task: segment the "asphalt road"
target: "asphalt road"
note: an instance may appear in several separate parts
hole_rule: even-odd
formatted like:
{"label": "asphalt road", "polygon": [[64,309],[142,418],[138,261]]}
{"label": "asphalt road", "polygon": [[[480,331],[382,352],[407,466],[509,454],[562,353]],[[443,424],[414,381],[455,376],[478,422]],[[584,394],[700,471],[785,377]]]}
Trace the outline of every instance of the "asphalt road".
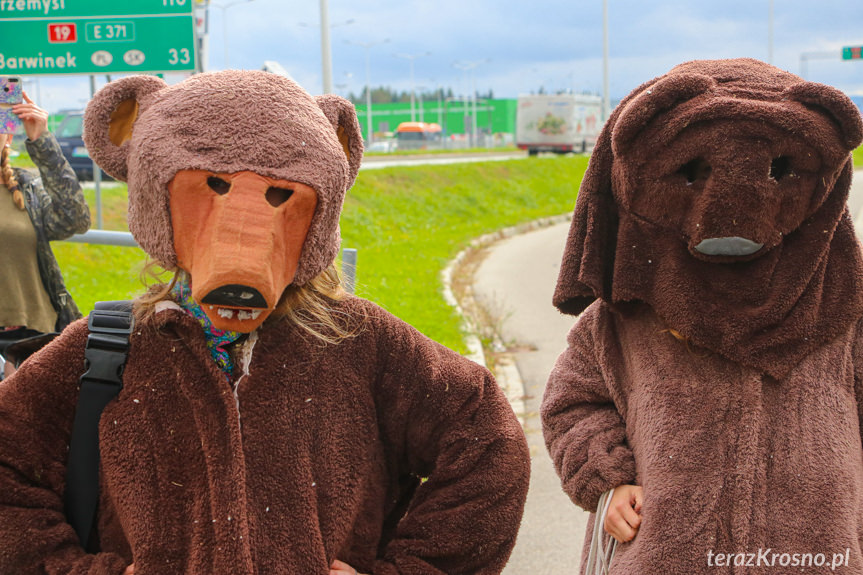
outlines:
{"label": "asphalt road", "polygon": [[543,441],[538,411],[547,378],[556,358],[566,347],[566,335],[574,321],[572,317],[561,315],[550,305],[568,227],[568,222],[504,240],[494,245],[475,274],[474,298],[499,321],[499,334],[506,345],[514,344],[523,350],[514,354],[525,390],[525,427],[532,459],[531,481],[525,514],[516,547],[504,575],[554,575],[577,572],[588,514],[573,504],[562,490]]}
{"label": "asphalt road", "polygon": [[[532,458],[532,475],[526,510],[516,547],[504,575],[546,575],[577,572],[580,559],[588,514],[575,506],[563,492],[544,445],[538,411],[547,378],[557,357],[566,348],[566,336],[575,319],[561,314],[550,304],[569,226],[568,222],[499,241],[489,249],[487,256],[475,274],[474,298],[492,314],[503,342],[516,347],[515,360],[525,389],[526,405],[524,420]],[[863,172],[856,172],[849,204],[859,238],[863,230]]]}

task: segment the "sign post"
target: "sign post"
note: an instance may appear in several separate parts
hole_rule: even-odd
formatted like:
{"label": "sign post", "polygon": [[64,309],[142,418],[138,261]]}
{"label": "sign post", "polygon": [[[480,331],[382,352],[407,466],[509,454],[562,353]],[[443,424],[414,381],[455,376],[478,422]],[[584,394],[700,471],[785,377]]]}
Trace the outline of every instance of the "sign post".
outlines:
{"label": "sign post", "polygon": [[0,0],[0,38],[9,38],[0,47],[0,75],[22,75],[145,73],[191,71],[196,69],[195,31],[192,0],[32,0]]}

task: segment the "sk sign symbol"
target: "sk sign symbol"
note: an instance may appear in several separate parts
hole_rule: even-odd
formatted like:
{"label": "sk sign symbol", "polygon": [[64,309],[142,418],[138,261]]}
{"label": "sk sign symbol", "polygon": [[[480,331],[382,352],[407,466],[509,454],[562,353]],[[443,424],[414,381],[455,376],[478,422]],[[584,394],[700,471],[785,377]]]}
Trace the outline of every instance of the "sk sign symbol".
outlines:
{"label": "sk sign symbol", "polygon": [[134,49],[126,52],[123,57],[124,62],[130,66],[134,66],[139,65],[143,63],[145,59],[145,54],[139,50]]}

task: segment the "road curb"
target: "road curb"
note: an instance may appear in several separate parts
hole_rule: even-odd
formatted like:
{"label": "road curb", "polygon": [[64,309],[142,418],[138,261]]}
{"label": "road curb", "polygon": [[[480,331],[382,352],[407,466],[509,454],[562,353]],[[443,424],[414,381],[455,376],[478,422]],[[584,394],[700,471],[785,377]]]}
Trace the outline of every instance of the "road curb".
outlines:
{"label": "road curb", "polygon": [[[532,231],[570,221],[572,213],[543,218],[503,229],[475,238],[451,260],[441,273],[444,300],[454,308],[462,319],[462,330],[466,333],[465,343],[469,351],[466,357],[485,367],[489,367],[479,334],[483,331],[494,331],[494,326],[482,325],[482,320],[476,312],[481,305],[474,297],[472,287],[473,283],[472,278],[458,300],[452,288],[452,281],[455,276],[466,272],[463,267],[467,258],[482,250],[488,249],[499,241]],[[523,426],[526,413],[525,392],[524,384],[513,353],[506,351],[499,333],[493,332],[493,345],[494,353],[495,377]]]}

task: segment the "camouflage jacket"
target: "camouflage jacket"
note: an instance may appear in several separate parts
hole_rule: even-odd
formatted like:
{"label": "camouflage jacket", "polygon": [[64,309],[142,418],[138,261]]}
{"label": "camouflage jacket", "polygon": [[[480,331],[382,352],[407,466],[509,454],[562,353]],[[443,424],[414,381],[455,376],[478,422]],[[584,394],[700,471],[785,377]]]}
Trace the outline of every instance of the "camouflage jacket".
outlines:
{"label": "camouflage jacket", "polygon": [[82,316],[66,288],[58,264],[50,246],[50,241],[65,239],[76,233],[84,233],[90,226],[89,209],[76,176],[64,156],[54,136],[47,131],[35,141],[26,140],[26,148],[32,160],[39,170],[39,177],[29,170],[15,169],[15,174],[27,202],[27,210],[36,232],[38,265],[43,284],[57,313],[56,331],[60,331],[73,320]]}

